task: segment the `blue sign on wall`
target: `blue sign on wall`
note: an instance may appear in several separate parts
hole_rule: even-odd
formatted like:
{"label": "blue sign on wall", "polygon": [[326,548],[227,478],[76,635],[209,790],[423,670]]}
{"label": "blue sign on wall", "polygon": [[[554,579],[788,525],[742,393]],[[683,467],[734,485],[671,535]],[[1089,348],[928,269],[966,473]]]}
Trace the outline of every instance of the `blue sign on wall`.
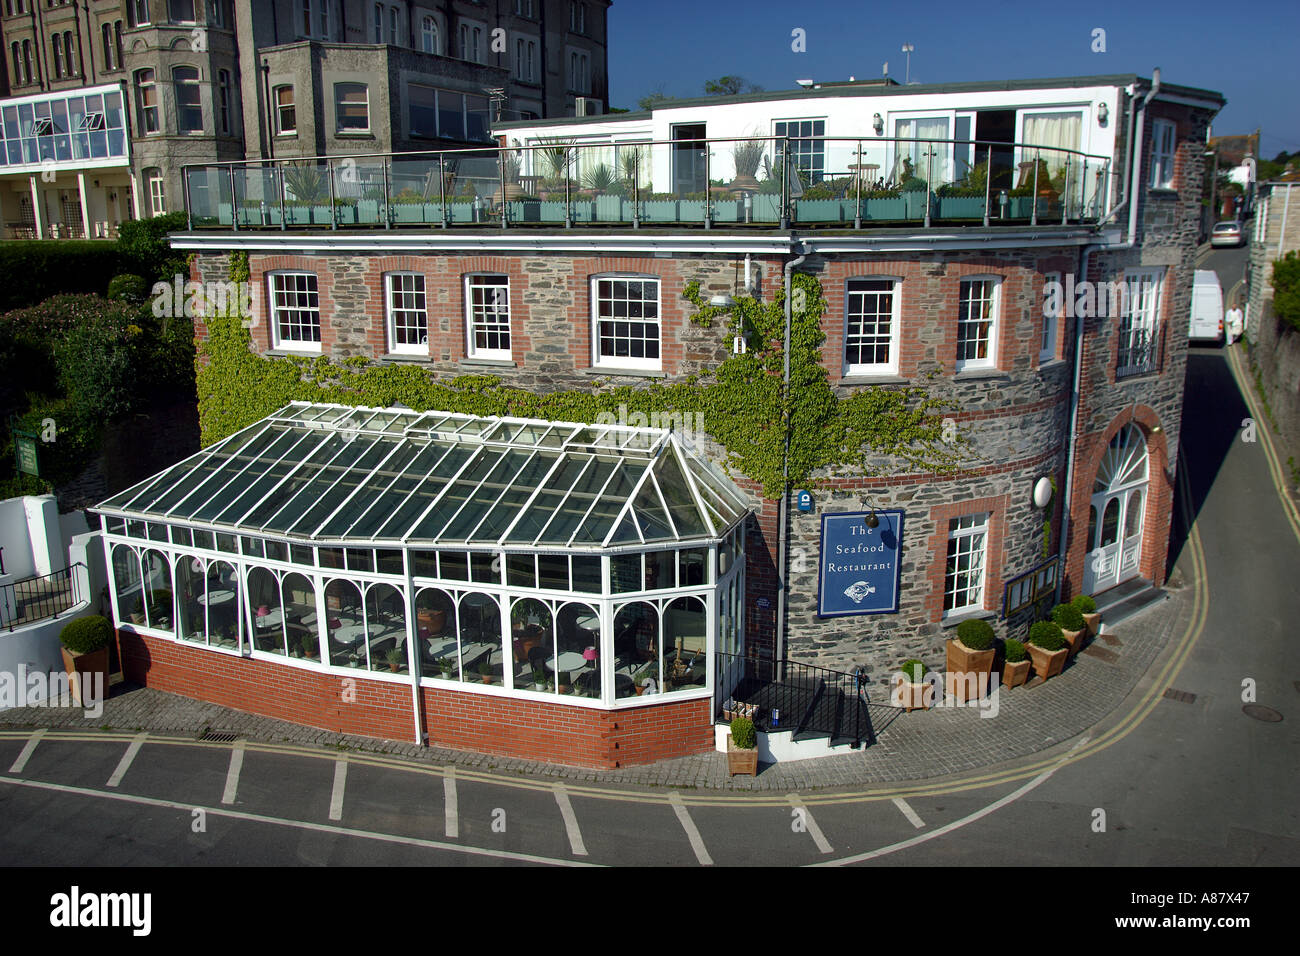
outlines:
{"label": "blue sign on wall", "polygon": [[870,528],[866,522],[869,512],[823,514],[822,521],[818,596],[818,614],[825,617],[897,612],[899,608],[899,593],[901,541],[904,512],[900,510],[874,512],[878,520],[878,527]]}
{"label": "blue sign on wall", "polygon": [[810,491],[798,491],[796,495],[797,507],[799,511],[810,511],[812,508],[812,497]]}

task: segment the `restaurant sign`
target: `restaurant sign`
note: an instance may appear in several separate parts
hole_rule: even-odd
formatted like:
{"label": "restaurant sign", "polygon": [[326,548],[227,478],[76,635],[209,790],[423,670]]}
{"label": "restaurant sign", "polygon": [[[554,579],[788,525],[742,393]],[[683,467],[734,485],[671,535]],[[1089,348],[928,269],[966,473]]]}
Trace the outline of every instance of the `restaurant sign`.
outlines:
{"label": "restaurant sign", "polygon": [[[824,617],[898,612],[899,606],[900,555],[904,512],[899,510],[868,512],[823,514],[822,519],[818,595],[818,614]],[[870,527],[869,518],[874,513],[876,526]]]}

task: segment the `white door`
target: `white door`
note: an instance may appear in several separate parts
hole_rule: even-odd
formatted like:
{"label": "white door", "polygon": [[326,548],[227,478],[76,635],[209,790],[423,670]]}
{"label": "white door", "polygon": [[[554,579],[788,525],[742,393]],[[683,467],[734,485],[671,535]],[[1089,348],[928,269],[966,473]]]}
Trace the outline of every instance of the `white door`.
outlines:
{"label": "white door", "polygon": [[1085,565],[1083,587],[1085,593],[1095,594],[1117,585],[1138,575],[1140,567],[1141,543],[1148,484],[1148,458],[1145,440],[1139,428],[1127,424],[1112,439],[1098,469],[1091,506],[1088,535],[1089,552]]}

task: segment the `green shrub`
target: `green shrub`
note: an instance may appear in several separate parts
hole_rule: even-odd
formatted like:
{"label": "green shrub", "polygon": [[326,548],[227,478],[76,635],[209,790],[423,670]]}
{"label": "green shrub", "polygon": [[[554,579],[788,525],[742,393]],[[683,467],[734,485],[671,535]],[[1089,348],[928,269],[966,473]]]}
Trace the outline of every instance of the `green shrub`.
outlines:
{"label": "green shrub", "polygon": [[1065,631],[1081,631],[1085,625],[1082,614],[1073,604],[1064,603],[1056,606],[1051,613],[1052,620]]}
{"label": "green shrub", "polygon": [[60,632],[60,642],[71,652],[81,654],[91,653],[107,646],[111,642],[113,635],[113,626],[107,618],[99,615],[93,615],[76,619],[65,625]]}
{"label": "green shrub", "polygon": [[1051,621],[1039,621],[1030,627],[1029,642],[1034,645],[1050,652],[1058,651],[1066,645],[1060,626]]}
{"label": "green shrub", "polygon": [[[157,281],[171,281],[176,273],[189,277],[186,257],[173,252],[167,239],[167,233],[184,230],[187,225],[186,213],[176,212],[144,219],[123,222],[119,229],[118,249],[122,265],[145,278],[151,284]],[[105,289],[107,278],[97,288]]]}
{"label": "green shrub", "polygon": [[737,749],[750,750],[755,748],[757,744],[756,730],[752,720],[745,717],[738,717],[733,719],[730,726],[733,743]]}
{"label": "green shrub", "polygon": [[1008,663],[1018,663],[1023,661],[1028,657],[1027,652],[1023,644],[1019,641],[1015,639],[1008,639],[1004,642],[1005,658]]}
{"label": "green shrub", "polygon": [[957,628],[957,635],[962,644],[971,650],[980,651],[986,650],[993,646],[995,635],[993,629],[986,620],[979,619],[968,619],[960,623]]}
{"label": "green shrub", "polygon": [[928,185],[925,180],[918,177],[914,177],[902,183],[901,189],[905,192],[927,191]]}
{"label": "green shrub", "polygon": [[123,271],[123,260],[118,243],[92,240],[29,241],[7,240],[0,244],[0,274],[6,278],[0,286],[0,312],[28,307],[60,293],[81,293],[102,294],[113,277]]}
{"label": "green shrub", "polygon": [[926,666],[918,659],[909,659],[900,666],[900,671],[908,682],[913,683],[920,683],[927,672]]}
{"label": "green shrub", "polygon": [[111,300],[118,300],[138,305],[144,302],[150,291],[150,287],[142,276],[124,273],[113,277],[108,286],[106,297]]}
{"label": "green shrub", "polygon": [[1300,260],[1295,251],[1290,251],[1282,258],[1274,261],[1271,281],[1274,291],[1272,309],[1277,318],[1288,325],[1293,329],[1300,330]]}
{"label": "green shrub", "polygon": [[1094,598],[1089,595],[1083,594],[1079,594],[1074,597],[1070,603],[1082,614],[1089,614],[1096,613],[1097,606]]}

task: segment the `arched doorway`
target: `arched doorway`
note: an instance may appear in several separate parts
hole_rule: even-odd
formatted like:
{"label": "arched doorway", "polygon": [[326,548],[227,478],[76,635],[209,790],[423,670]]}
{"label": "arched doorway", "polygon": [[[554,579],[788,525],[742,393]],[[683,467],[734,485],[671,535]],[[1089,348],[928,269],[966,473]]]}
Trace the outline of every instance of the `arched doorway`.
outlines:
{"label": "arched doorway", "polygon": [[1088,537],[1089,552],[1084,570],[1083,591],[1094,594],[1115,586],[1138,575],[1141,561],[1141,543],[1148,492],[1149,467],[1146,440],[1137,425],[1127,424],[1121,428],[1111,440],[1098,468],[1090,510]]}

